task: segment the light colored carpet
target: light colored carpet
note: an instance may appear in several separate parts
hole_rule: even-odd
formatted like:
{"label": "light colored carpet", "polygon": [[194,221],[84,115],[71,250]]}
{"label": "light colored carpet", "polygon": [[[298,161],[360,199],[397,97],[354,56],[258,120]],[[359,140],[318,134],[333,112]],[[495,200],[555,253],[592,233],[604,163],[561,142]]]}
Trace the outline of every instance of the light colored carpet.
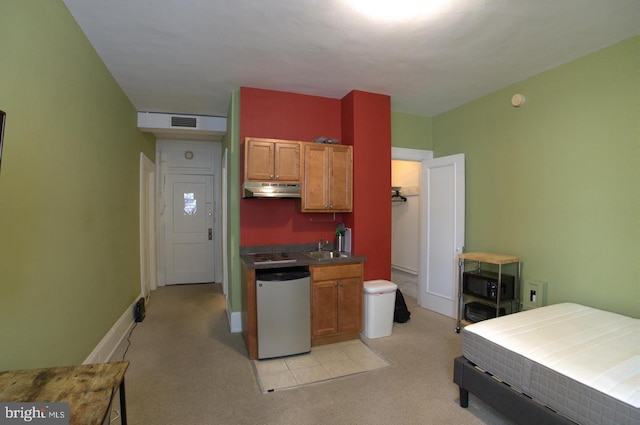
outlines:
{"label": "light colored carpet", "polygon": [[360,340],[353,340],[335,344],[313,347],[310,353],[281,358],[262,360],[256,360],[252,362],[258,383],[263,393],[287,389],[294,389],[299,387],[342,378],[390,366],[390,362],[370,348]]}
{"label": "light colored carpet", "polygon": [[460,335],[455,333],[455,321],[416,306],[414,298],[405,297],[412,316],[408,323],[394,324],[392,336],[376,339],[363,339],[367,344],[392,362],[393,366],[288,391],[261,393],[240,334],[230,332],[225,310],[225,300],[220,284],[164,286],[152,292],[145,320],[137,325],[130,336],[130,346],[124,341],[112,360],[119,360],[124,355],[130,365],[125,377],[128,418],[130,424],[141,425],[325,425],[391,424],[397,425],[432,424],[444,425],[511,424],[508,420],[471,395],[468,409],[458,407],[458,386],[452,382],[454,358],[460,355]]}

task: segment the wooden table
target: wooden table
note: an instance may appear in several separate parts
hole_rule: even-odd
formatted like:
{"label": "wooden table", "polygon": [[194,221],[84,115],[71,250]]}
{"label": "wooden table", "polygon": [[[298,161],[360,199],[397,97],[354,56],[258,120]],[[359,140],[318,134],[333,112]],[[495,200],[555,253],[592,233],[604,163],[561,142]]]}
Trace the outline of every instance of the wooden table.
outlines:
{"label": "wooden table", "polygon": [[109,412],[113,396],[119,388],[121,424],[127,425],[124,380],[124,375],[129,363],[128,361],[110,363],[92,364],[76,366],[21,370],[0,372],[0,402],[69,402],[70,425],[102,425]]}

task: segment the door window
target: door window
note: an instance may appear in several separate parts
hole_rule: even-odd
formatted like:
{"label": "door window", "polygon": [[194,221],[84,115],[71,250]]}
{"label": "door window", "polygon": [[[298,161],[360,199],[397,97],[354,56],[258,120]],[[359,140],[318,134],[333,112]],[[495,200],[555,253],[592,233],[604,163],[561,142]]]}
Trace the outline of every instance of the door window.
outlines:
{"label": "door window", "polygon": [[192,193],[184,193],[184,215],[196,215],[197,213],[197,200],[195,197],[195,193],[190,192]]}

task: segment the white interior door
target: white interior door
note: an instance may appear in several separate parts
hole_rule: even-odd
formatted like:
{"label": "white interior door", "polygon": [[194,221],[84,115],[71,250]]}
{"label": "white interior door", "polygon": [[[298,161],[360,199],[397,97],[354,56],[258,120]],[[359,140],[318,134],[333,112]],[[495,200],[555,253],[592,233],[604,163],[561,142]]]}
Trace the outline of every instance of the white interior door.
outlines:
{"label": "white interior door", "polygon": [[213,176],[207,175],[166,174],[166,184],[167,216],[165,222],[165,274],[166,284],[177,284],[215,282],[214,256],[214,231]]}
{"label": "white interior door", "polygon": [[423,307],[453,318],[457,317],[458,272],[457,257],[464,249],[465,199],[465,168],[464,153],[451,156],[437,158],[424,161],[421,177],[421,185],[426,188],[426,196],[421,201],[421,208],[426,225],[421,228],[422,253],[421,264],[421,275],[418,302]]}

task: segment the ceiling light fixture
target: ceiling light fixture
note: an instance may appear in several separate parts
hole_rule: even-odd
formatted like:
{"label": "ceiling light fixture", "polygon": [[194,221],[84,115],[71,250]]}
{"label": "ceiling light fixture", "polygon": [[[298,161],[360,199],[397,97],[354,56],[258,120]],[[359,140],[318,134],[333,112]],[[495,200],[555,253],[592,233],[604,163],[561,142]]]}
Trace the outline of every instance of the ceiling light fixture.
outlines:
{"label": "ceiling light fixture", "polygon": [[349,5],[358,12],[374,20],[399,21],[404,21],[428,16],[438,12],[452,0],[395,0],[391,1],[387,0],[346,0]]}

